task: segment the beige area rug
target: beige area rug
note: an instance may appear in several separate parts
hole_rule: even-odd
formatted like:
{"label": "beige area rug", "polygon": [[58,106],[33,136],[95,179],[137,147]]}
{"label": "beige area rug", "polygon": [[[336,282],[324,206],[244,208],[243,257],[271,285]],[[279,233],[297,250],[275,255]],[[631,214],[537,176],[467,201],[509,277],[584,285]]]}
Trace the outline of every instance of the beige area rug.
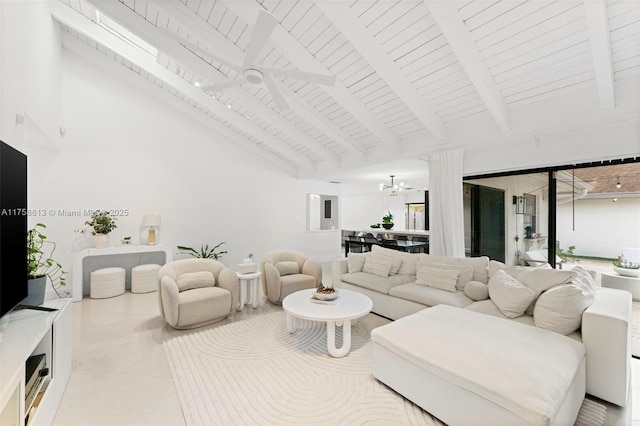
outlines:
{"label": "beige area rug", "polygon": [[[295,334],[287,333],[285,312],[275,312],[239,322],[175,337],[164,342],[165,348],[187,425],[346,425],[357,424],[380,425],[444,425],[427,413],[377,381],[372,375],[372,345],[370,339],[371,330],[390,321],[372,314],[360,319],[352,329],[352,347],[348,357],[332,358],[327,354],[325,324],[305,321]],[[584,426],[601,426],[607,409],[599,404],[585,399],[577,424]],[[337,333],[338,346],[342,335],[338,328]]]}

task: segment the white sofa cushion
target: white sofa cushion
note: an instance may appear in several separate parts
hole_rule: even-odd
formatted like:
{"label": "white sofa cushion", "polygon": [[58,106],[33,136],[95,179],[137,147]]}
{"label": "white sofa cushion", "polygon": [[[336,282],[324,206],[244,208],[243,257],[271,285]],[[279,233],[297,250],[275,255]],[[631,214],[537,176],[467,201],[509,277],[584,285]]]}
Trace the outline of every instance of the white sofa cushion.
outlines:
{"label": "white sofa cushion", "polygon": [[574,269],[576,276],[570,283],[557,286],[550,289],[541,294],[536,303],[534,309],[534,320],[536,326],[548,329],[558,333],[567,335],[579,329],[581,325],[583,312],[595,301],[595,284],[588,272],[581,268],[576,271],[575,267]]}
{"label": "white sofa cushion", "polygon": [[196,272],[192,272],[180,274],[177,278],[176,283],[180,292],[186,291],[188,290],[206,287],[213,287],[215,284],[215,277],[211,272],[207,271],[200,271]]}
{"label": "white sofa cushion", "polygon": [[367,253],[348,253],[347,262],[348,269],[348,273],[361,272],[365,262]]}
{"label": "white sofa cushion", "polygon": [[[520,416],[525,424],[546,425],[556,415],[576,377],[583,373],[585,352],[582,344],[566,337],[549,331],[449,306],[440,305],[397,320],[372,331],[371,336],[374,345],[380,345],[419,367],[484,398]],[[473,362],[469,362],[469,354],[473,354]]]}
{"label": "white sofa cushion", "polygon": [[390,288],[388,294],[391,296],[420,303],[427,306],[435,306],[440,304],[444,304],[463,308],[474,302],[466,296],[463,291],[448,292],[414,283],[410,283]]}
{"label": "white sofa cushion", "polygon": [[547,291],[540,296],[534,308],[534,320],[537,327],[545,328],[565,335],[577,330],[581,326],[582,315],[585,309],[593,303],[593,295],[585,293],[582,288],[574,284],[565,284],[554,288]]}
{"label": "white sofa cushion", "polygon": [[388,294],[391,288],[401,285],[414,282],[415,278],[411,276],[397,275],[383,277],[363,272],[358,272],[354,273],[341,275],[341,281],[358,286],[384,294]]}
{"label": "white sofa cushion", "polygon": [[381,277],[388,277],[393,266],[393,261],[390,257],[382,255],[371,254],[368,256],[366,256],[364,264],[362,268],[362,272],[377,275]]}
{"label": "white sofa cushion", "polygon": [[515,318],[523,314],[529,305],[533,300],[535,296],[535,292],[517,281],[517,280],[501,270],[495,273],[493,277],[489,280],[488,286],[490,298],[507,317],[511,318]]}
{"label": "white sofa cushion", "polygon": [[528,268],[520,272],[515,278],[521,283],[531,289],[535,292],[535,297],[525,312],[528,315],[533,315],[534,307],[539,296],[545,291],[559,285],[567,283],[573,279],[576,275],[576,272],[569,271],[536,267],[537,268]]}
{"label": "white sofa cushion", "polygon": [[[472,280],[481,282],[487,284],[489,278],[488,274],[489,258],[485,256],[468,258],[457,258],[425,254],[419,254],[420,262],[433,264],[433,263],[457,266],[471,266],[473,269],[473,273]],[[458,289],[463,290],[464,286]]]}
{"label": "white sofa cushion", "polygon": [[401,275],[407,275],[416,276],[416,268],[419,257],[416,254],[408,253],[383,247],[373,244],[371,254],[380,254],[394,258],[398,258],[402,261],[401,265],[397,273]]}
{"label": "white sofa cushion", "polygon": [[281,276],[291,275],[300,273],[300,265],[295,261],[280,261],[275,263],[275,267],[278,271]]}
{"label": "white sofa cushion", "polygon": [[471,299],[475,301],[480,301],[485,300],[489,298],[489,294],[488,287],[486,284],[476,281],[469,281],[464,288],[464,294]]}
{"label": "white sofa cushion", "polygon": [[457,291],[456,286],[459,273],[460,273],[458,269],[454,267],[450,269],[434,267],[419,263],[417,269],[416,284],[423,285],[430,287],[452,292]]}

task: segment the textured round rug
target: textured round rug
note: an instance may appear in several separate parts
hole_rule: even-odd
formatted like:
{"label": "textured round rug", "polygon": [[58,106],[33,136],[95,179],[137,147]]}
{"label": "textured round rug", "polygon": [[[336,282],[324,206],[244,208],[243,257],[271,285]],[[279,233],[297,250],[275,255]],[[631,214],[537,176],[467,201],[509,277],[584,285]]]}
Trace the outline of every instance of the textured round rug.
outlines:
{"label": "textured round rug", "polygon": [[[371,330],[390,321],[371,313],[360,319],[352,328],[352,351],[344,358],[334,358],[327,354],[325,324],[305,320],[294,334],[286,332],[285,312],[274,312],[234,323],[178,336],[163,342],[187,425],[358,425],[442,425],[444,424],[373,378]],[[589,420],[604,419],[603,411],[591,406]],[[337,347],[341,345],[341,327],[336,332]],[[597,421],[584,424],[603,424]]]}

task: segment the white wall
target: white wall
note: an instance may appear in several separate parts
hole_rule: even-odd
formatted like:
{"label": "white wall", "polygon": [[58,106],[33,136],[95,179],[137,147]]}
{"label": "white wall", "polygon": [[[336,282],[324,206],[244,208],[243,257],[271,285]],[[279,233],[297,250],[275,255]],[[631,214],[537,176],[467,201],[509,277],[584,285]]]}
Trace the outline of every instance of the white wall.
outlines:
{"label": "white wall", "polygon": [[[33,46],[28,36],[21,44],[19,27],[32,30],[48,18],[45,2],[33,2],[28,8],[32,15],[20,8],[6,7],[2,1],[2,86],[17,89],[4,91],[1,98],[3,126],[0,130],[0,138],[28,155],[30,209],[39,211],[38,216],[30,217],[30,225],[40,222],[46,223],[48,237],[59,244],[57,258],[69,272],[74,252],[90,243],[76,231],[89,217],[63,216],[61,210],[114,209],[126,211],[128,215],[118,219],[118,228],[111,234],[112,244],[117,244],[122,237],[129,235],[137,242],[142,215],[149,213],[161,215],[160,242],[173,248],[178,244],[196,247],[226,241],[224,263],[233,268],[251,252],[259,260],[262,253],[274,249],[298,250],[320,261],[333,259],[341,254],[339,231],[308,233],[306,229],[306,194],[311,192],[340,196],[340,187],[334,184],[296,179],[255,155],[220,136],[214,130],[181,111],[184,106],[172,108],[147,92],[129,84],[60,46],[56,28],[44,25],[50,42]],[[54,89],[44,90],[37,96],[30,96],[31,90],[18,88],[28,83],[34,86],[53,85]],[[32,118],[21,125],[15,126],[15,112],[23,112]],[[4,26],[18,17],[23,20],[19,25]],[[31,73],[22,68],[37,66],[41,72]],[[57,130],[63,121],[66,132],[62,138]],[[33,143],[47,138],[50,144]],[[17,32],[15,38],[7,29]]]}
{"label": "white wall", "polygon": [[566,249],[570,246],[575,246],[575,254],[579,255],[610,258],[616,258],[620,255],[622,247],[640,247],[640,197],[626,198],[619,197],[615,203],[612,198],[600,199],[580,199],[575,201],[575,232],[573,228],[573,211],[571,203],[559,204],[557,211],[557,236],[561,248]]}

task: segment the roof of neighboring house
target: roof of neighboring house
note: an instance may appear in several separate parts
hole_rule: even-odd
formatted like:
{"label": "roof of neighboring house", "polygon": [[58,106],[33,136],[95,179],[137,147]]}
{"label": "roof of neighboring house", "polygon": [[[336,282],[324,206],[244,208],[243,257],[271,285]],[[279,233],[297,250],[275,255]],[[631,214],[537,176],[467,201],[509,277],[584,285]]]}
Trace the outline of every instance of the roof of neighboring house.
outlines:
{"label": "roof of neighboring house", "polygon": [[[578,169],[575,170],[575,177],[591,185],[594,189],[588,192],[593,194],[600,193],[623,193],[636,192],[640,193],[640,163],[629,163],[627,164]],[[619,181],[621,186],[619,189],[615,186]]]}

